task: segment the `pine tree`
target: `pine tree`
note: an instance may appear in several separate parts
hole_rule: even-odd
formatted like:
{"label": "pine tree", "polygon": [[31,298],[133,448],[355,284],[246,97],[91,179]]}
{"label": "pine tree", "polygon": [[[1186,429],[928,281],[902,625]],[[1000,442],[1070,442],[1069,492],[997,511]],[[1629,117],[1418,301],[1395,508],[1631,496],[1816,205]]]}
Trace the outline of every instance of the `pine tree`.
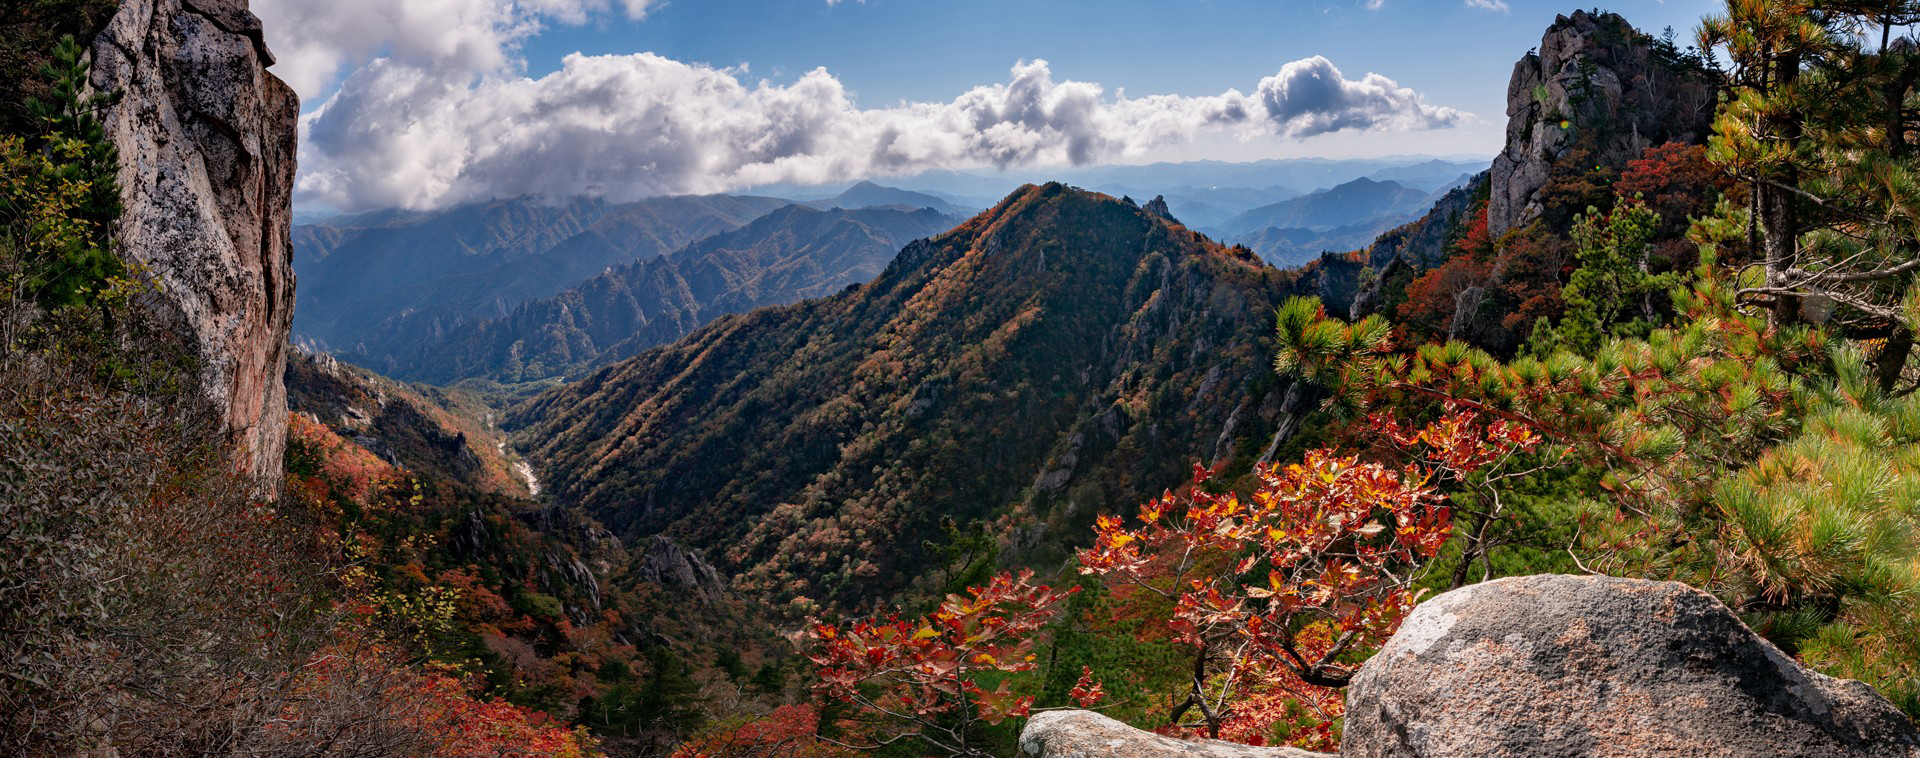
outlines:
{"label": "pine tree", "polygon": [[[1832,324],[1853,338],[1884,340],[1876,368],[1882,387],[1894,387],[1907,361],[1919,309],[1909,288],[1920,261],[1920,158],[1912,149],[1920,55],[1912,38],[1892,39],[1892,27],[1920,21],[1920,3],[1891,0],[1815,4],[1796,0],[1730,0],[1728,15],[1706,20],[1701,35],[1703,45],[1722,49],[1734,63],[1727,100],[1716,123],[1709,156],[1750,186],[1749,226],[1764,277],[1749,277],[1738,292],[1743,301],[1767,305],[1776,324],[1803,321]],[[1868,48],[1876,30],[1882,44]]]}
{"label": "pine tree", "polygon": [[1570,347],[1589,351],[1599,346],[1610,329],[1625,322],[1640,324],[1642,328],[1651,326],[1657,317],[1653,296],[1680,283],[1678,273],[1652,273],[1649,259],[1650,241],[1660,220],[1658,214],[1638,202],[1624,202],[1607,214],[1591,207],[1577,219],[1573,231],[1579,263],[1564,292],[1568,308],[1558,332]]}

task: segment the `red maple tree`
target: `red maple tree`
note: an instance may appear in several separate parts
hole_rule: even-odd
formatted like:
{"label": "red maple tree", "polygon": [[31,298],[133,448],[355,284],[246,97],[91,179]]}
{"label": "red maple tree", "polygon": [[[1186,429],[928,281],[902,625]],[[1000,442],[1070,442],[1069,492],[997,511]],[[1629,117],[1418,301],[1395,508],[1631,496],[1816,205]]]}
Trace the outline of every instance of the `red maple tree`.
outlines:
{"label": "red maple tree", "polygon": [[887,617],[853,622],[845,626],[816,625],[812,633],[815,649],[809,658],[820,667],[818,692],[853,705],[868,723],[855,725],[857,732],[892,735],[831,743],[858,749],[875,749],[908,738],[955,756],[986,756],[974,733],[979,726],[1030,714],[1034,697],[1014,693],[1006,676],[1035,668],[1033,650],[1043,629],[1055,618],[1057,605],[1078,588],[1060,592],[1034,583],[1031,569],[1016,574],[1002,572],[985,586],[970,588],[965,595],[949,595],[936,611],[924,618]]}
{"label": "red maple tree", "polygon": [[1389,638],[1419,597],[1415,583],[1452,533],[1452,516],[1437,488],[1438,480],[1477,471],[1536,445],[1540,439],[1528,429],[1455,409],[1436,421],[1413,431],[1376,418],[1377,432],[1425,449],[1421,461],[1394,468],[1324,449],[1309,451],[1299,463],[1256,469],[1258,485],[1250,497],[1211,491],[1212,473],[1196,466],[1191,486],[1142,506],[1135,527],[1116,517],[1101,516],[1094,547],[1079,554],[1082,570],[1174,600],[1167,626],[1195,652],[1187,695],[1168,714],[1168,728],[1256,744],[1264,743],[1282,720],[1295,722],[1285,736],[1297,746],[1325,748],[1338,743],[1332,725],[1344,712],[1340,691],[1369,653]]}

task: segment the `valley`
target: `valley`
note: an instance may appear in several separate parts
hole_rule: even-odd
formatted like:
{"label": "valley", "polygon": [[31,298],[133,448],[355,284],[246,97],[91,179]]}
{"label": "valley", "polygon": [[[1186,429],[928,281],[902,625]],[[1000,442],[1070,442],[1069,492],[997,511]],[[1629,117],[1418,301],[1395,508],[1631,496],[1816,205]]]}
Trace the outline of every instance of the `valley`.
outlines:
{"label": "valley", "polygon": [[885,3],[506,2],[321,6],[277,0],[44,0],[0,24],[0,751],[0,755],[720,758],[1212,756],[1908,756],[1920,742],[1920,371],[1912,359],[1920,296],[1920,5],[1627,0],[1621,13],[1510,2],[1118,5],[1095,26],[1078,11],[982,3],[963,14]]}

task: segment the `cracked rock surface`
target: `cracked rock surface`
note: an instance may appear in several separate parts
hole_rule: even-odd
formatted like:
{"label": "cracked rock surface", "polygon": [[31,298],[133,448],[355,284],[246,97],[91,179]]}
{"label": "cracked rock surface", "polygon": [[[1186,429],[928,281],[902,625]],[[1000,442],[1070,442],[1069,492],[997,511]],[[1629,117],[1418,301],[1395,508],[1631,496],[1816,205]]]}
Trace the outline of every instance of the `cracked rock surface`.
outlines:
{"label": "cracked rock surface", "polygon": [[1906,716],[1863,682],[1834,679],[1804,668],[1749,629],[1718,599],[1681,583],[1612,578],[1545,575],[1502,579],[1448,592],[1419,606],[1385,647],[1364,665],[1349,689],[1343,756],[1374,758],[1445,758],[1494,755],[1569,758],[1592,756],[1803,756],[1911,758],[1920,755],[1920,736]]}
{"label": "cracked rock surface", "polygon": [[290,232],[298,108],[297,95],[265,68],[273,62],[262,40],[260,23],[243,0],[122,0],[115,16],[95,40],[91,83],[96,90],[122,92],[122,98],[102,116],[108,136],[118,149],[125,212],[117,230],[120,255],[144,267],[159,283],[157,310],[190,338],[200,360],[202,389],[225,416],[228,436],[239,452],[239,466],[273,484],[279,481],[287,415],[283,375],[293,302]]}

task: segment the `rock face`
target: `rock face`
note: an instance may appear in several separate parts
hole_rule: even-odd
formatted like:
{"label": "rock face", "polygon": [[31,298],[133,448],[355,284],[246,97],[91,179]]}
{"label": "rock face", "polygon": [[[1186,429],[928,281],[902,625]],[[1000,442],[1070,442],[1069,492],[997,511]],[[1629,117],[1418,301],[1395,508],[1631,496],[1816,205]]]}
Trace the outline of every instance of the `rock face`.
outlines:
{"label": "rock face", "polygon": [[663,535],[654,535],[646,544],[637,572],[638,577],[643,581],[688,592],[706,604],[717,603],[723,598],[727,585],[718,572],[704,557],[700,551],[687,549]]}
{"label": "rock face", "polygon": [[1264,748],[1217,741],[1184,741],[1135,729],[1108,717],[1089,711],[1045,711],[1033,716],[1022,732],[1019,744],[1021,755],[1032,758],[1332,758],[1328,755],[1292,748]]}
{"label": "rock face", "polygon": [[[1356,322],[1380,308],[1382,283],[1399,275],[1404,268],[1419,272],[1442,264],[1448,255],[1449,247],[1459,235],[1459,230],[1474,221],[1470,217],[1477,194],[1490,179],[1484,171],[1462,187],[1451,190],[1441,197],[1424,217],[1379,236],[1365,251],[1367,265],[1377,272],[1371,283],[1360,289],[1352,298],[1348,313]],[[1328,298],[1337,306],[1338,298]]]}
{"label": "rock face", "polygon": [[1716,90],[1707,78],[1659,47],[1616,14],[1579,12],[1561,17],[1548,29],[1536,54],[1532,51],[1516,64],[1509,85],[1507,111],[1509,120],[1505,150],[1493,161],[1488,231],[1496,237],[1509,229],[1522,226],[1541,215],[1540,192],[1547,183],[1554,163],[1580,143],[1594,151],[1592,162],[1618,168],[1650,147],[1670,141],[1700,142],[1708,131],[1716,105]]}
{"label": "rock face", "polygon": [[1573,757],[1586,756],[1920,756],[1920,736],[1906,717],[1864,683],[1833,679],[1805,669],[1754,633],[1712,596],[1678,583],[1597,577],[1535,576],[1497,580],[1440,595],[1417,608],[1385,647],[1365,664],[1350,686],[1343,756],[1354,758],[1442,758],[1495,755]]}
{"label": "rock face", "polygon": [[260,23],[243,0],[122,0],[119,10],[93,46],[92,84],[96,89],[121,91],[124,97],[104,115],[107,133],[118,149],[125,210],[117,233],[123,256],[145,267],[160,285],[159,314],[192,336],[202,365],[201,386],[223,413],[242,468],[277,488],[286,426],[286,397],[282,380],[293,301],[290,230],[298,100],[290,88],[265,70],[273,61],[262,40]]}

